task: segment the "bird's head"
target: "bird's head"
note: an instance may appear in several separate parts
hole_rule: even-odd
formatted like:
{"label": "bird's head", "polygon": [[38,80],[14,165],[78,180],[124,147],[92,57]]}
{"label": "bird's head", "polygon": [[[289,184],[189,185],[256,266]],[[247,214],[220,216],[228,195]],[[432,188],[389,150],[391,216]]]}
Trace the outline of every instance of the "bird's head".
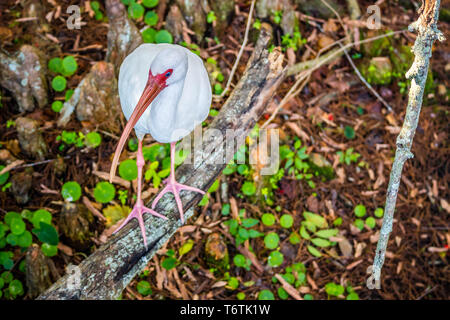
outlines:
{"label": "bird's head", "polygon": [[148,79],[140,98],[124,129],[116,149],[110,172],[110,182],[112,182],[121,153],[127,139],[132,130],[144,112],[163,89],[185,78],[188,66],[188,59],[185,52],[176,48],[167,48],[158,53],[151,64],[148,73]]}

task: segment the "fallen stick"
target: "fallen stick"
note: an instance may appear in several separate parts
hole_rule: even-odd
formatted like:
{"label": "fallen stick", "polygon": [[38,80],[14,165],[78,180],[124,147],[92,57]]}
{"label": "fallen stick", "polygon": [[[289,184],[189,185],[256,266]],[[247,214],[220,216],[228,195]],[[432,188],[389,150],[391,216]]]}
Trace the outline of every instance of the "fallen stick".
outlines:
{"label": "fallen stick", "polygon": [[[175,202],[172,197],[164,197],[157,205],[156,210],[169,218],[168,220],[156,219],[148,214],[144,218],[146,228],[151,230],[148,236],[148,248],[144,247],[137,221],[133,221],[76,267],[71,267],[68,274],[62,277],[37,299],[115,299],[139,272],[145,268],[152,257],[177,230],[182,226]],[[270,38],[270,33],[263,29],[243,75],[218,115],[208,128],[220,131],[224,137],[227,130],[234,130],[240,134],[235,141],[246,141],[242,138],[248,135],[267,106],[269,100],[285,77],[285,72],[282,66],[283,56],[277,49],[269,53],[266,48]],[[220,152],[205,152],[199,165],[182,164],[176,172],[178,182],[206,190],[214,182],[231,159],[228,153],[224,162],[220,157]],[[204,137],[201,150],[197,150],[196,155],[203,150],[226,150],[226,141],[216,136]],[[194,193],[182,193],[181,198],[188,220],[193,214],[193,208],[201,200],[201,195]]]}
{"label": "fallen stick", "polygon": [[380,288],[380,277],[390,233],[392,232],[393,219],[396,202],[403,166],[407,159],[412,158],[411,148],[418,123],[429,66],[429,60],[432,54],[432,48],[433,42],[437,39],[442,42],[445,39],[443,35],[437,28],[437,24],[439,13],[440,0],[425,0],[419,10],[420,15],[417,21],[411,24],[409,27],[410,32],[419,31],[412,50],[415,56],[415,59],[410,69],[405,75],[407,79],[411,79],[411,86],[409,92],[409,98],[404,122],[401,130],[396,142],[397,147],[394,162],[392,166],[386,198],[384,218],[378,242],[373,266],[369,267],[368,272],[372,274],[367,280],[367,286],[369,289]]}

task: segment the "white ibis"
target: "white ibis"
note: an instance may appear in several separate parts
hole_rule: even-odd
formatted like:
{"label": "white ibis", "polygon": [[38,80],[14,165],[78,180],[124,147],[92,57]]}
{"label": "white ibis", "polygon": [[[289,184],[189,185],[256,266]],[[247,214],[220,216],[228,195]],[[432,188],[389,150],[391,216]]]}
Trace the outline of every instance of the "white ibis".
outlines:
{"label": "white ibis", "polygon": [[[147,246],[143,217],[143,213],[149,213],[161,218],[167,218],[153,210],[158,202],[165,193],[173,192],[180,215],[181,221],[184,222],[183,209],[179,194],[181,190],[193,191],[204,194],[202,190],[181,184],[176,181],[174,167],[176,142],[191,132],[196,126],[206,119],[210,109],[212,93],[208,75],[201,59],[196,55],[182,46],[170,44],[142,44],[126,57],[120,68],[118,85],[121,107],[128,121],[119,141],[115,153],[110,172],[110,182],[114,176],[119,158],[125,143],[129,135],[134,127],[138,141],[137,165],[138,171],[137,201],[132,211],[116,232],[129,222],[133,217],[138,220],[145,246]],[[162,143],[170,143],[171,155],[171,170],[169,178],[165,181],[166,185],[154,201],[151,209],[144,206],[141,196],[142,170],[145,163],[142,151],[142,141],[145,134],[151,134],[154,139]]]}

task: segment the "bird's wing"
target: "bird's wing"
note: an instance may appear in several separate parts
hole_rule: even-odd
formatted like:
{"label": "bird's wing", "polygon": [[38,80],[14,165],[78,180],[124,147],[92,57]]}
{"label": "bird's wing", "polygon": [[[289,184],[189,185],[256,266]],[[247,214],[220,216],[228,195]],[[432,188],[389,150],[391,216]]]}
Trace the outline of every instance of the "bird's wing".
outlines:
{"label": "bird's wing", "polygon": [[[212,94],[208,74],[201,59],[197,55],[186,49],[188,52],[188,69],[182,93],[177,106],[176,128],[183,129],[189,133],[199,124],[207,118],[211,104]],[[183,136],[178,138],[178,140],[187,135],[186,133]]]}

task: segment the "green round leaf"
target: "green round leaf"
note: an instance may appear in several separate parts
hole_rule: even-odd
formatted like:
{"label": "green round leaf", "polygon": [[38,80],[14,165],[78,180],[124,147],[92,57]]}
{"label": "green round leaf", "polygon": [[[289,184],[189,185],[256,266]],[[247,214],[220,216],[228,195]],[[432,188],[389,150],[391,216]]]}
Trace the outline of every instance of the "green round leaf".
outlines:
{"label": "green round leaf", "polygon": [[244,300],[246,296],[244,292],[239,292],[236,296],[238,300]]}
{"label": "green round leaf", "polygon": [[144,280],[139,282],[138,282],[137,286],[137,290],[140,294],[144,296],[148,296],[148,295],[152,294],[152,290],[149,282]]}
{"label": "green round leaf", "polygon": [[79,184],[77,182],[73,181],[69,181],[64,184],[61,191],[62,197],[67,201],[73,202],[78,200],[81,196],[81,188]]}
{"label": "green round leaf", "polygon": [[284,300],[288,299],[289,295],[288,294],[283,287],[279,287],[277,291],[278,295],[280,298],[280,299]]}
{"label": "green round leaf", "polygon": [[313,296],[310,294],[305,294],[303,298],[305,299],[303,300],[314,300]]}
{"label": "green round leaf", "polygon": [[143,0],[142,3],[146,8],[153,8],[157,6],[159,1],[157,0]]}
{"label": "green round leaf", "polygon": [[273,294],[270,290],[264,289],[265,290],[261,290],[258,295],[258,300],[275,300],[275,298]]}
{"label": "green round leaf", "polygon": [[15,279],[11,281],[9,285],[9,291],[11,295],[12,296],[14,297],[23,295],[24,293],[23,286],[20,280]]}
{"label": "green round leaf", "polygon": [[376,222],[375,218],[371,217],[369,217],[365,220],[365,224],[371,229],[372,229],[376,226]]}
{"label": "green round leaf", "polygon": [[123,161],[119,166],[119,174],[122,178],[126,180],[131,181],[137,178],[137,166],[136,161],[137,160],[130,159]]}
{"label": "green round leaf", "polygon": [[0,280],[0,289],[2,289],[3,288],[5,283],[3,279],[1,277]]}
{"label": "green round leaf", "polygon": [[177,263],[177,260],[173,257],[168,257],[164,259],[162,263],[162,267],[166,269],[167,270],[169,270],[175,267]]}
{"label": "green round leaf", "polygon": [[59,113],[63,107],[63,103],[60,101],[54,101],[51,106],[52,110],[57,113]]}
{"label": "green round leaf", "polygon": [[356,216],[360,218],[365,216],[366,214],[366,207],[364,205],[360,204],[358,205],[354,208],[354,212]]}
{"label": "green round leaf", "polygon": [[130,138],[128,142],[128,146],[129,150],[133,152],[137,151],[138,147],[138,142],[136,138]]}
{"label": "green round leaf", "polygon": [[293,245],[300,243],[301,239],[300,236],[297,232],[292,232],[289,237],[289,239],[290,243],[295,244]]}
{"label": "green round leaf", "polygon": [[274,232],[269,232],[264,238],[264,243],[266,248],[270,249],[274,249],[278,247],[279,242],[279,238],[278,234]]}
{"label": "green round leaf", "polygon": [[95,19],[98,20],[102,20],[104,16],[102,12],[100,11],[96,11],[95,14]]}
{"label": "green round leaf", "polygon": [[384,212],[383,208],[377,208],[374,213],[375,217],[380,218],[382,218],[384,214]]}
{"label": "green round leaf", "polygon": [[115,187],[111,183],[104,181],[97,183],[97,184],[94,190],[94,197],[97,202],[102,203],[107,203],[114,199],[115,195]]}
{"label": "green round leaf", "polygon": [[268,226],[272,226],[275,222],[275,216],[273,214],[269,213],[266,213],[262,215],[261,219],[264,225]]}
{"label": "green round leaf", "polygon": [[48,65],[48,69],[55,73],[61,73],[62,71],[62,59],[57,57],[49,60]]}
{"label": "green round leaf", "polygon": [[151,10],[153,11],[148,11],[145,15],[144,21],[147,25],[152,26],[156,25],[158,21],[158,16],[155,11]]}
{"label": "green round leaf", "polygon": [[247,258],[241,254],[238,254],[234,256],[233,260],[234,264],[238,267],[245,267],[247,263]]}
{"label": "green round leaf", "polygon": [[12,233],[10,233],[6,238],[6,242],[11,245],[13,246],[18,245],[18,236]]}
{"label": "green round leaf", "polygon": [[2,278],[5,284],[10,283],[13,279],[13,274],[9,271],[4,271],[1,275],[0,277]]}
{"label": "green round leaf", "polygon": [[63,76],[57,75],[59,76],[54,77],[52,81],[52,87],[55,91],[60,92],[61,92],[64,90],[65,90],[67,82],[65,78]]}
{"label": "green round leaf", "polygon": [[161,30],[157,32],[155,36],[155,42],[158,43],[173,43],[173,38],[171,34],[166,30]]}
{"label": "green round leaf", "polygon": [[92,9],[92,10],[97,11],[99,10],[100,6],[99,2],[97,1],[92,1],[90,4],[90,5]]}
{"label": "green round leaf", "polygon": [[10,224],[11,232],[15,235],[20,235],[25,231],[26,227],[25,223],[24,222],[21,217],[19,218],[13,218]]}
{"label": "green round leaf", "polygon": [[9,226],[14,218],[22,219],[20,218],[22,218],[20,214],[16,212],[12,211],[8,212],[7,212],[4,218],[5,223]]}
{"label": "green round leaf", "polygon": [[284,257],[282,253],[278,251],[274,251],[270,253],[268,260],[268,264],[272,267],[276,267],[280,266],[283,262],[284,261]]}
{"label": "green round leaf", "polygon": [[51,225],[46,223],[40,222],[39,227],[40,228],[34,228],[32,231],[38,238],[41,241],[49,244],[55,246],[57,246],[59,239],[58,234],[54,226]]}
{"label": "green round leaf", "polygon": [[155,37],[157,32],[155,29],[151,28],[148,28],[143,31],[142,30],[142,34],[143,42],[146,43],[154,43],[155,41]]}
{"label": "green round leaf", "polygon": [[242,190],[245,195],[250,196],[254,195],[256,191],[256,188],[253,182],[247,181],[242,185],[241,191]]}
{"label": "green round leaf", "polygon": [[292,216],[288,214],[285,214],[281,216],[280,221],[280,225],[284,228],[288,228],[292,227],[293,223],[293,218]]}
{"label": "green round leaf", "polygon": [[69,76],[73,75],[76,71],[78,67],[78,65],[74,57],[72,56],[66,56],[62,61],[62,66],[63,72],[61,73],[65,76]]}
{"label": "green round leaf", "polygon": [[354,127],[349,126],[345,126],[344,130],[344,134],[347,139],[354,139],[355,137],[355,132],[353,128]]}
{"label": "green round leaf", "polygon": [[346,300],[359,300],[359,297],[357,293],[353,292],[349,294],[346,298]]}
{"label": "green round leaf", "polygon": [[32,223],[35,228],[39,228],[40,226],[40,222],[51,224],[52,216],[47,210],[43,209],[38,209],[40,210],[35,211],[31,219],[31,221]]}
{"label": "green round leaf", "polygon": [[74,90],[72,89],[70,89],[66,91],[65,96],[65,101],[68,101],[72,96],[74,92]]}
{"label": "green round leaf", "polygon": [[360,219],[355,219],[354,224],[359,230],[363,230],[364,229],[364,225],[365,225],[364,221]]}
{"label": "green round leaf", "polygon": [[102,138],[100,134],[96,132],[89,132],[85,137],[85,142],[86,146],[93,148],[95,148],[99,146],[101,144]]}
{"label": "green round leaf", "polygon": [[128,8],[128,12],[131,18],[136,19],[136,20],[141,18],[144,14],[145,9],[144,8],[141,4],[135,3],[133,2]]}
{"label": "green round leaf", "polygon": [[18,235],[18,240],[17,242],[20,247],[25,248],[29,247],[32,243],[32,234],[28,231],[27,230],[24,232],[19,236]]}
{"label": "green round leaf", "polygon": [[342,285],[338,285],[334,283],[330,282],[325,285],[325,291],[326,291],[328,295],[334,296],[338,296],[344,293],[345,290],[343,286]]}
{"label": "green round leaf", "polygon": [[43,243],[41,247],[41,249],[44,255],[48,257],[52,257],[56,255],[58,253],[58,249],[56,245],[52,245],[47,243]]}
{"label": "green round leaf", "polygon": [[[3,185],[8,179],[10,174],[9,171],[0,175],[0,185]],[[6,166],[0,165],[0,171],[2,171],[5,167]]]}

